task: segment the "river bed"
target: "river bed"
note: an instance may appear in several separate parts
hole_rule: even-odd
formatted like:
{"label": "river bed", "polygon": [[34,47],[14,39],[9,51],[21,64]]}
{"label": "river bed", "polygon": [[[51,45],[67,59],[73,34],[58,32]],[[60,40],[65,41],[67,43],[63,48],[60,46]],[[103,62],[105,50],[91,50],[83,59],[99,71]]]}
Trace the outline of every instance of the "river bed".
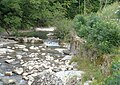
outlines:
{"label": "river bed", "polygon": [[12,43],[8,41],[6,42],[4,41],[3,43],[1,40],[0,51],[0,85],[78,85],[76,84],[80,83],[81,77],[84,72],[80,71],[79,72],[76,68],[77,63],[72,63],[70,66],[69,63],[73,55],[69,53],[64,53],[65,49],[67,52],[69,49],[69,44],[68,47],[64,46],[60,46],[58,42],[53,40],[47,39],[49,40],[44,40],[44,43],[42,44],[37,44],[19,43]]}

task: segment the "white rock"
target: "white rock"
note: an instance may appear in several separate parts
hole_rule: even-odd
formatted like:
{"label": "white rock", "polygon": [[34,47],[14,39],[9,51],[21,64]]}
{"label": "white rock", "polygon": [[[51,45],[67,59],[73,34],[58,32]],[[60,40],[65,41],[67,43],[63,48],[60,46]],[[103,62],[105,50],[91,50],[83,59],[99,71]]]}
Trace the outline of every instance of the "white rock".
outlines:
{"label": "white rock", "polygon": [[23,68],[17,68],[19,67],[15,68],[14,72],[20,75],[21,74],[23,73]]}
{"label": "white rock", "polygon": [[0,48],[0,54],[6,54],[8,51],[9,53],[16,52],[14,50],[6,48]]}
{"label": "white rock", "polygon": [[43,48],[41,50],[45,51],[47,49]]}
{"label": "white rock", "polygon": [[63,58],[61,59],[64,60],[71,60],[72,58],[72,56],[68,55],[67,55]]}
{"label": "white rock", "polygon": [[17,59],[22,59],[23,56],[21,55],[16,55]]}
{"label": "white rock", "polygon": [[39,46],[39,48],[42,48],[44,46]]}
{"label": "white rock", "polygon": [[24,73],[21,75],[26,76],[30,73]]}
{"label": "white rock", "polygon": [[11,47],[9,46],[6,47],[9,49],[11,49]]}
{"label": "white rock", "polygon": [[15,48],[18,48],[23,49],[27,47],[24,45],[15,44],[15,46],[14,44]]}
{"label": "white rock", "polygon": [[28,69],[31,70],[35,67],[32,66],[28,66]]}
{"label": "white rock", "polygon": [[23,51],[27,52],[30,51],[26,48],[24,48]]}
{"label": "white rock", "polygon": [[7,56],[8,60],[9,59],[13,58],[11,56]]}
{"label": "white rock", "polygon": [[86,85],[91,85],[92,81],[88,80],[90,81],[87,81],[83,84]]}
{"label": "white rock", "polygon": [[3,47],[4,45],[5,44],[0,44],[0,47]]}
{"label": "white rock", "polygon": [[40,54],[43,56],[47,54],[45,53]]}
{"label": "white rock", "polygon": [[30,79],[26,76],[24,76],[22,77],[26,80]]}
{"label": "white rock", "polygon": [[55,48],[55,50],[61,53],[63,53],[64,50],[68,50],[64,48]]}
{"label": "white rock", "polygon": [[34,73],[32,74],[30,75],[34,77],[37,76],[38,74],[39,73]]}
{"label": "white rock", "polygon": [[69,78],[76,76],[76,77],[81,78],[82,74],[84,74],[84,72],[82,71],[75,71],[71,70],[73,71],[63,71],[57,72],[54,74],[64,82],[65,85],[67,82],[66,80],[69,80]]}
{"label": "white rock", "polygon": [[5,60],[5,62],[9,63],[9,64],[13,62],[14,60],[15,62],[15,59],[11,59],[9,60]]}
{"label": "white rock", "polygon": [[57,59],[53,61],[57,62],[55,63],[59,63],[59,59]]}
{"label": "white rock", "polygon": [[30,81],[29,79],[28,84],[28,85],[32,85],[33,81]]}
{"label": "white rock", "polygon": [[34,50],[38,50],[40,48],[33,46],[32,46],[28,49]]}

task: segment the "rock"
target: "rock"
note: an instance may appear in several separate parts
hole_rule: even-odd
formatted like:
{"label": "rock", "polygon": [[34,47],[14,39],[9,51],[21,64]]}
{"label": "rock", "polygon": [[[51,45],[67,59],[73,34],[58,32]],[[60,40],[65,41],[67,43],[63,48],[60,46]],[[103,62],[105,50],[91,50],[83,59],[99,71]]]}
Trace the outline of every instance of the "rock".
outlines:
{"label": "rock", "polygon": [[[72,77],[76,76],[77,79],[77,77],[81,79],[83,73],[84,75],[84,72],[82,71],[76,71],[70,70],[72,71],[64,71],[56,72],[55,75],[56,76],[61,79],[64,83],[66,85],[67,84],[69,80],[71,80]],[[75,84],[68,84],[71,85],[77,85]]]}
{"label": "rock", "polygon": [[38,50],[40,48],[33,46],[32,46],[28,49],[34,50]]}
{"label": "rock", "polygon": [[58,40],[53,39],[49,39],[49,40],[44,41],[44,45],[48,47],[59,47],[60,46]]}
{"label": "rock", "polygon": [[43,48],[40,50],[44,51],[47,49]]}
{"label": "rock", "polygon": [[29,78],[25,76],[23,76],[23,79],[28,80]]}
{"label": "rock", "polygon": [[21,61],[17,60],[11,63],[12,65],[16,65],[20,63],[20,62]]}
{"label": "rock", "polygon": [[92,81],[88,80],[90,81],[87,81],[83,84],[86,85],[91,85]]}
{"label": "rock", "polygon": [[16,67],[13,72],[20,75],[22,74],[24,70],[22,69],[24,68],[20,68]]}
{"label": "rock", "polygon": [[72,58],[72,56],[68,55],[67,55],[63,58],[61,59],[64,60],[71,60]]}
{"label": "rock", "polygon": [[5,44],[0,44],[0,47],[3,47],[4,45]]}
{"label": "rock", "polygon": [[6,54],[8,51],[9,53],[16,52],[14,50],[5,48],[0,48],[0,54]]}
{"label": "rock", "polygon": [[21,81],[20,79],[19,85],[27,85],[27,83],[23,78]]}
{"label": "rock", "polygon": [[70,55],[71,54],[70,50],[63,50],[63,53],[66,55]]}
{"label": "rock", "polygon": [[38,43],[42,44],[43,42],[43,40],[38,38],[32,37],[22,37],[24,38],[19,38],[19,42],[22,43],[32,43],[33,44]]}
{"label": "rock", "polygon": [[22,55],[16,55],[17,59],[22,59]]}
{"label": "rock", "polygon": [[29,75],[29,73],[24,73],[21,75],[25,76]]}
{"label": "rock", "polygon": [[10,60],[5,60],[5,62],[10,64],[11,63],[16,60],[14,59],[8,59]]}
{"label": "rock", "polygon": [[27,52],[30,51],[26,48],[24,48],[23,51]]}
{"label": "rock", "polygon": [[55,48],[55,50],[61,53],[63,53],[64,50],[68,50],[64,48]]}
{"label": "rock", "polygon": [[0,77],[3,77],[5,75],[1,73],[0,72]]}
{"label": "rock", "polygon": [[10,49],[6,49],[6,52],[11,52],[9,53],[16,52],[14,50]]}
{"label": "rock", "polygon": [[15,46],[14,44],[15,48],[23,49],[27,47],[24,45],[15,44]]}
{"label": "rock", "polygon": [[52,58],[49,54],[45,56],[46,58],[46,60],[54,60],[53,56]]}
{"label": "rock", "polygon": [[16,85],[16,80],[15,79],[5,78],[3,80],[2,78],[3,84],[4,85]]}
{"label": "rock", "polygon": [[6,47],[9,49],[11,49],[11,47],[9,46]]}
{"label": "rock", "polygon": [[12,76],[13,74],[11,71],[9,72],[5,72],[5,76]]}
{"label": "rock", "polygon": [[64,85],[61,79],[60,79],[54,75],[54,72],[47,70],[45,71],[44,71],[37,76],[35,78],[33,83],[31,84],[34,85]]}
{"label": "rock", "polygon": [[12,59],[12,57],[11,56],[7,56],[8,59]]}

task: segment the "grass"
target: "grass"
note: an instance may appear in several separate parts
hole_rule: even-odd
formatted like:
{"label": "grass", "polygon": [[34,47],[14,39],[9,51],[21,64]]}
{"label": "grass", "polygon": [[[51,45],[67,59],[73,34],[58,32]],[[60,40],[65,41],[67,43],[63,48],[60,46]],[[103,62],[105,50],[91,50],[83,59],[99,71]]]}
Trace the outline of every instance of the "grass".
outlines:
{"label": "grass", "polygon": [[81,70],[85,72],[85,74],[83,76],[82,82],[84,82],[88,80],[92,80],[93,78],[98,82],[100,82],[104,80],[105,76],[102,74],[99,66],[95,65],[91,62],[90,61],[88,58],[82,58],[78,56],[74,56],[76,57],[73,57],[70,63],[75,62],[77,62],[78,65],[77,66],[78,70]]}

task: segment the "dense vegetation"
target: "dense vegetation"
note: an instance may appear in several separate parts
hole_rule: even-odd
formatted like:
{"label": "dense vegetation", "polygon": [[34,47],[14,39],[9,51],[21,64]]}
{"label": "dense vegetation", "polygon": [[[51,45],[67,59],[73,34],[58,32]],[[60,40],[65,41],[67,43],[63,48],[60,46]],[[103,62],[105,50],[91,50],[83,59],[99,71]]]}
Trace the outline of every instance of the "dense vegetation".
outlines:
{"label": "dense vegetation", "polygon": [[32,27],[41,26],[45,26],[54,25],[55,23],[55,21],[57,21],[61,22],[61,20],[66,18],[71,19],[73,19],[74,18],[76,14],[84,14],[93,12],[97,12],[97,11],[102,9],[103,8],[108,4],[110,4],[118,0],[91,0],[93,1],[89,0],[0,0],[0,28],[2,28],[6,30],[9,34],[8,30],[11,29],[13,30],[18,29],[24,29]]}
{"label": "dense vegetation", "polygon": [[[119,85],[120,81],[117,79],[120,79],[120,60],[119,56],[120,56],[119,52],[120,48],[119,49],[120,43],[120,5],[119,0],[0,0],[0,32],[3,32],[5,29],[8,34],[12,31],[14,31],[17,36],[19,31],[19,30],[28,29],[36,27],[47,26],[54,26],[58,28],[58,30],[56,30],[58,38],[65,39],[65,40],[69,39],[69,32],[72,31],[76,31],[78,36],[86,40],[86,45],[85,43],[86,48],[94,50],[99,53],[96,57],[101,60],[101,56],[106,55],[112,55],[112,61],[110,67],[110,69],[111,73],[105,79],[104,77],[100,71],[96,69],[101,69],[93,63],[95,61],[89,62],[89,60],[88,60],[81,58],[78,54],[77,59],[72,59],[77,62],[78,62],[79,67],[78,67],[80,70],[87,69],[88,75],[90,75],[88,71],[90,71],[96,78],[96,82],[95,80],[94,85]],[[33,35],[37,33],[33,32],[32,35]],[[83,66],[84,68],[81,67]]]}
{"label": "dense vegetation", "polygon": [[[91,75],[95,77],[97,81],[94,82],[93,85],[119,85],[120,83],[119,81],[120,77],[120,57],[119,51],[120,41],[120,21],[120,5],[119,3],[115,3],[113,4],[108,6],[104,8],[100,12],[88,14],[89,15],[79,15],[75,16],[74,21],[74,27],[78,35],[79,36],[87,41],[85,45],[85,48],[92,50],[91,49],[95,50],[95,52],[98,52],[95,58],[97,58],[91,62],[90,63],[90,59],[79,58],[79,56],[78,56],[74,58],[72,60],[77,62],[79,66],[78,68],[81,69],[81,68],[83,69],[88,73],[85,78],[86,78],[85,80],[89,79],[88,74],[89,76]],[[100,65],[104,65],[105,62],[111,62],[105,69],[109,68],[110,73],[108,72],[110,74],[104,75],[106,74],[101,72],[102,70],[100,66]],[[108,61],[104,60],[107,56],[107,60]],[[94,56],[90,56],[88,57],[92,57]],[[87,62],[87,64],[84,63]],[[93,63],[96,62],[95,64]],[[107,77],[106,79],[104,78]],[[106,63],[105,65],[107,65]],[[86,71],[87,69],[88,71]],[[89,72],[90,70],[90,74]],[[83,60],[85,61],[82,61]]]}

